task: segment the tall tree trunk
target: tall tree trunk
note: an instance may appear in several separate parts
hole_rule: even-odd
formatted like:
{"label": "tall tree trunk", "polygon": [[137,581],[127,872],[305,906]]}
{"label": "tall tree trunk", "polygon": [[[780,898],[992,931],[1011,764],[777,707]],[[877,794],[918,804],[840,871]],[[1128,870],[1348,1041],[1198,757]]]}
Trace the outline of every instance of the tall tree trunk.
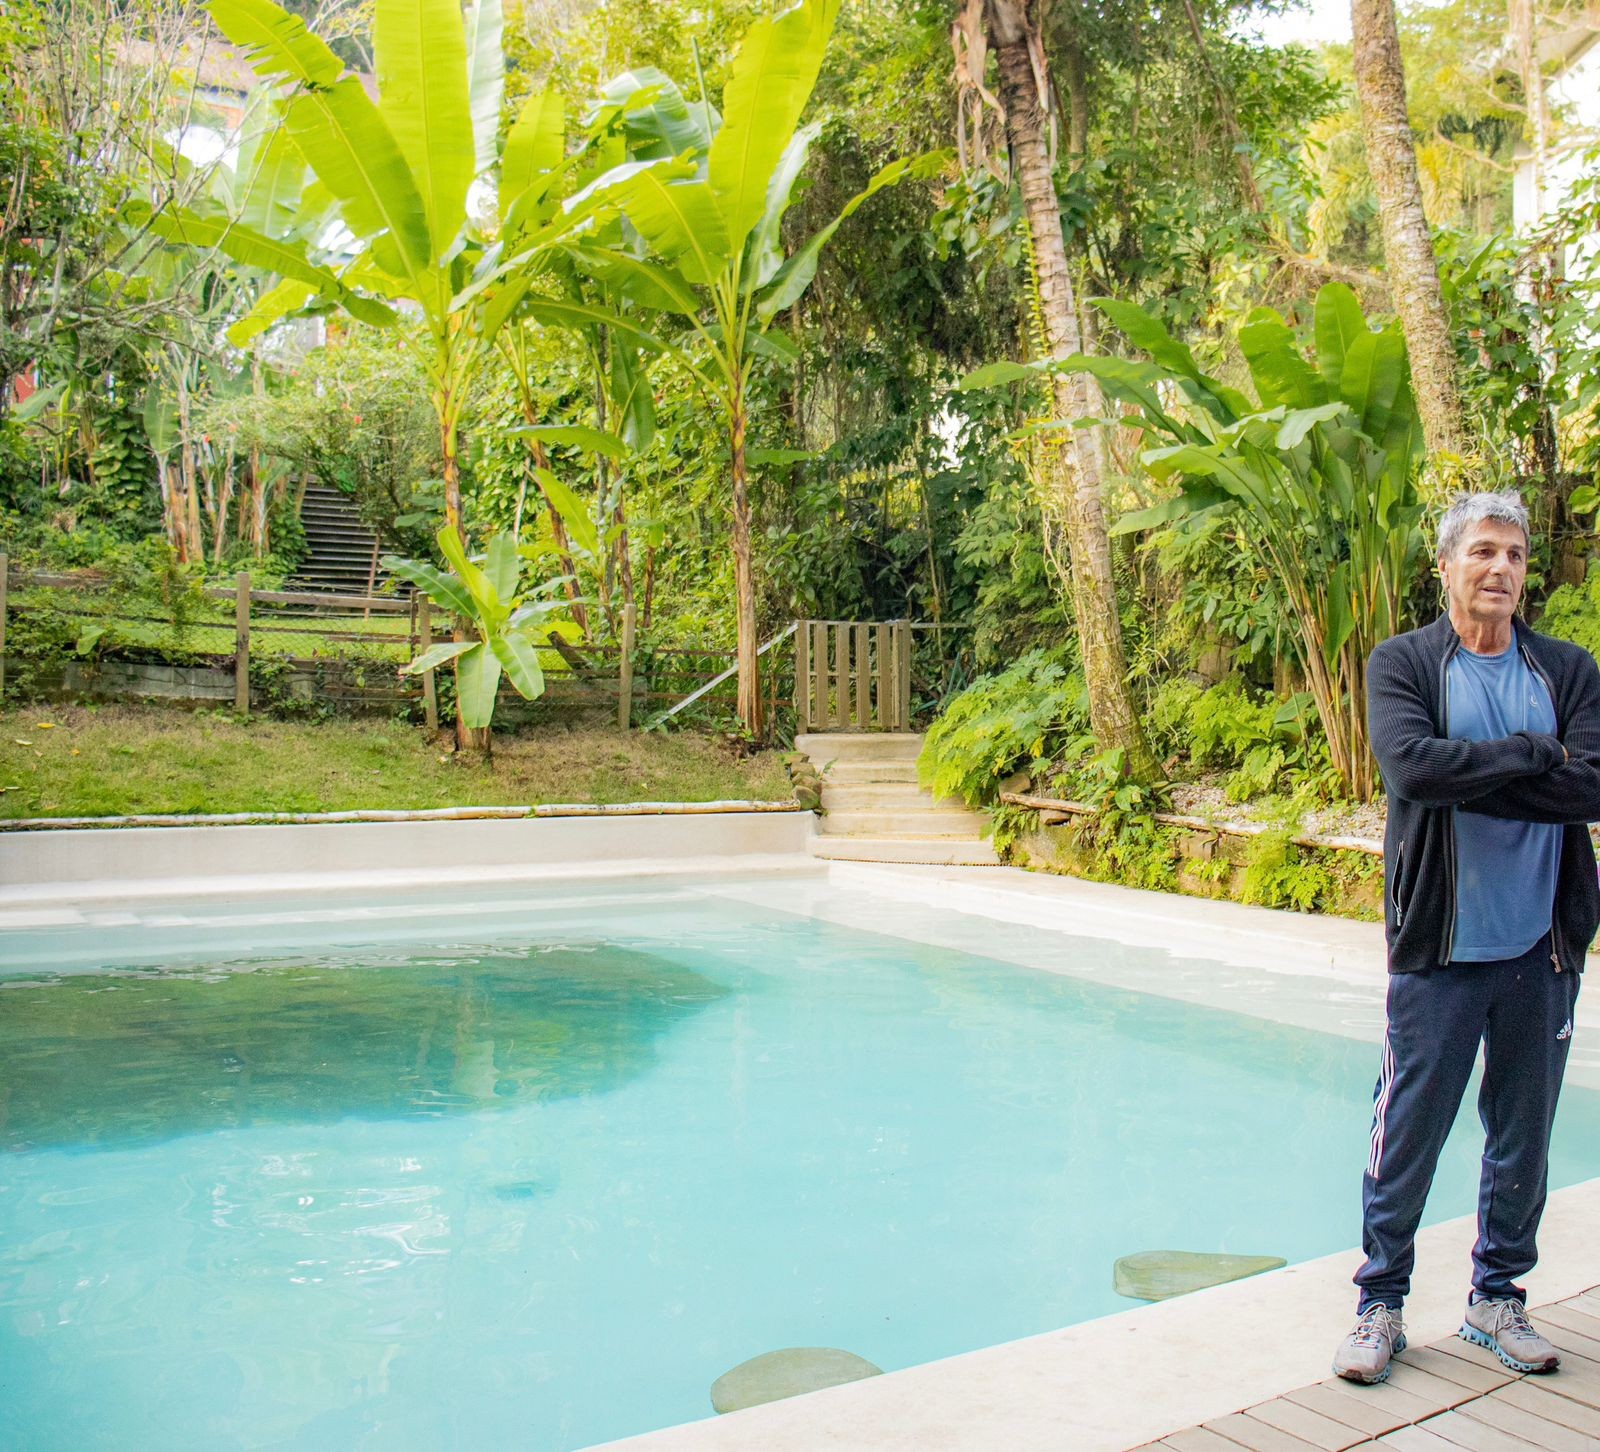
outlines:
{"label": "tall tree trunk", "polygon": [[1393,0],[1352,0],[1353,62],[1368,162],[1378,199],[1385,253],[1393,297],[1408,347],[1413,387],[1429,452],[1464,455],[1467,441],[1456,359],[1423,202],[1406,101],[1405,80]]}
{"label": "tall tree trunk", "polygon": [[[1158,775],[1130,690],[1102,499],[1101,451],[1095,429],[1074,429],[1060,453],[1062,504],[1072,568],[1072,595],[1089,698],[1091,727],[1102,750],[1123,749],[1129,771],[1144,780]],[[1040,93],[1043,53],[1034,6],[1024,0],[985,0],[985,23],[998,66],[998,95],[1005,113],[1007,134],[1035,254],[1041,321],[1051,355],[1063,358],[1081,351],[1081,338],[1046,140]],[[1079,373],[1054,378],[1056,417],[1095,416],[1104,410],[1098,389],[1090,375]]]}
{"label": "tall tree trunk", "polygon": [[745,453],[747,419],[743,389],[740,385],[731,398],[729,415],[733,498],[733,524],[732,537],[735,569],[737,677],[737,711],[741,724],[752,737],[759,738],[763,728],[752,565],[751,514]]}

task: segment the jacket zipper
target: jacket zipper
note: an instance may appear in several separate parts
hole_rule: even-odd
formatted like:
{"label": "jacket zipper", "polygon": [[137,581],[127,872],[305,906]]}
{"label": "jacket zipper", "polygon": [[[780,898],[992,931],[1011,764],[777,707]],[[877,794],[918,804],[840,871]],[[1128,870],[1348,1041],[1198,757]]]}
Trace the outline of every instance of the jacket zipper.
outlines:
{"label": "jacket zipper", "polygon": [[[1445,811],[1446,839],[1446,876],[1447,884],[1445,927],[1440,963],[1448,964],[1452,957],[1457,905],[1455,821],[1455,809],[1452,805]],[[1447,647],[1440,666],[1440,695],[1443,719],[1439,724],[1440,735],[1448,736],[1449,704],[1449,664],[1460,644],[1459,637],[1452,632],[1452,641]]]}
{"label": "jacket zipper", "polygon": [[1401,896],[1401,880],[1403,869],[1405,843],[1402,839],[1398,847],[1394,875],[1394,889],[1392,895],[1393,904],[1395,912],[1395,925],[1397,930],[1403,925],[1404,911]]}
{"label": "jacket zipper", "polygon": [[[1556,720],[1556,731],[1559,737],[1561,727],[1556,691],[1553,684],[1526,646],[1519,640],[1519,649],[1529,669],[1545,686]],[[1560,931],[1556,916],[1556,905],[1552,904],[1552,941],[1551,959],[1557,974],[1563,971],[1560,956]],[[1559,885],[1560,869],[1560,854],[1558,854],[1557,876]],[[1559,902],[1559,891],[1556,898]]]}

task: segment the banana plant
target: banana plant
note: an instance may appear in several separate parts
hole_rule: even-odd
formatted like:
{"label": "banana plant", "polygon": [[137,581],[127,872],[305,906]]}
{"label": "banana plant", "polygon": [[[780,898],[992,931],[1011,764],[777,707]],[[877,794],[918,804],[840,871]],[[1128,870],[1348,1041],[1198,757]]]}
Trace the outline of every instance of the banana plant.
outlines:
{"label": "banana plant", "polygon": [[[737,632],[739,718],[752,735],[762,731],[747,452],[750,381],[759,359],[794,362],[798,350],[775,324],[811,285],[823,249],[841,224],[874,193],[909,176],[935,174],[946,162],[942,153],[898,160],[881,169],[833,220],[786,256],[780,228],[821,123],[801,126],[837,17],[840,0],[803,0],[752,24],[733,63],[720,116],[705,102],[690,105],[660,73],[630,72],[607,88],[602,103],[618,106],[629,155],[586,190],[617,205],[642,245],[639,252],[595,237],[576,238],[566,251],[590,275],[614,286],[622,296],[674,319],[683,333],[661,342],[670,344],[705,397],[724,419],[729,439]],[[609,325],[638,332],[638,323],[618,314]]]}
{"label": "banana plant", "polygon": [[543,252],[582,229],[600,204],[552,209],[532,227],[505,228],[493,239],[468,209],[469,189],[499,164],[513,172],[524,160],[515,126],[502,158],[497,141],[504,72],[501,0],[480,0],[465,17],[457,0],[375,0],[374,29],[379,99],[373,103],[361,82],[301,20],[270,0],[209,0],[208,9],[225,36],[245,50],[258,73],[295,88],[280,110],[289,140],[320,183],[361,253],[338,273],[306,256],[304,247],[272,238],[270,232],[234,225],[208,238],[212,244],[248,263],[272,246],[285,279],[318,289],[302,306],[336,304],[363,322],[393,322],[395,302],[420,316],[444,465],[445,516],[463,548],[458,435],[469,389],[492,344],[494,327],[484,319],[510,279],[539,266]]}
{"label": "banana plant", "polygon": [[536,629],[567,605],[550,594],[561,582],[548,580],[524,592],[522,577],[524,559],[509,531],[494,536],[483,554],[469,557],[449,524],[441,526],[435,539],[449,571],[421,561],[386,555],[382,563],[390,573],[413,584],[433,602],[466,624],[476,637],[434,644],[402,668],[402,674],[418,674],[454,663],[460,718],[472,732],[482,732],[479,742],[486,755],[490,749],[489,734],[502,674],[524,699],[533,700],[544,692],[545,683],[535,638]]}
{"label": "banana plant", "polygon": [[1343,789],[1359,800],[1371,799],[1378,783],[1366,733],[1364,663],[1375,644],[1399,630],[1404,598],[1423,556],[1423,502],[1416,485],[1425,444],[1410,382],[1406,347],[1398,321],[1374,331],[1348,286],[1325,285],[1315,301],[1311,357],[1278,312],[1262,307],[1250,313],[1236,336],[1257,394],[1255,399],[1201,372],[1191,352],[1150,315],[1131,303],[1102,299],[1094,303],[1151,362],[1098,355],[991,365],[962,380],[962,388],[992,387],[1044,371],[1083,371],[1097,376],[1105,393],[1133,410],[1116,421],[1142,429],[1147,444],[1140,461],[1153,478],[1177,485],[1170,499],[1122,518],[1114,532],[1127,533],[1168,524],[1191,525],[1216,510],[1229,510],[1269,566],[1269,575],[1297,623],[1304,669]]}

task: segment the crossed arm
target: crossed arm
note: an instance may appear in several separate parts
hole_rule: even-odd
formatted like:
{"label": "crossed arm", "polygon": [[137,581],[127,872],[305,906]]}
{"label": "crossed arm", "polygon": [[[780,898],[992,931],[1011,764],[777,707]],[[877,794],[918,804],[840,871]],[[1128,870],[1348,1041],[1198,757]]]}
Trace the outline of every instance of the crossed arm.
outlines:
{"label": "crossed arm", "polygon": [[1370,738],[1387,787],[1394,794],[1428,806],[1458,806],[1484,815],[1547,823],[1584,823],[1600,820],[1600,668],[1587,653],[1559,708],[1566,722],[1562,738],[1530,731],[1483,742],[1436,737],[1430,712],[1404,659],[1380,646],[1369,662],[1367,682]]}

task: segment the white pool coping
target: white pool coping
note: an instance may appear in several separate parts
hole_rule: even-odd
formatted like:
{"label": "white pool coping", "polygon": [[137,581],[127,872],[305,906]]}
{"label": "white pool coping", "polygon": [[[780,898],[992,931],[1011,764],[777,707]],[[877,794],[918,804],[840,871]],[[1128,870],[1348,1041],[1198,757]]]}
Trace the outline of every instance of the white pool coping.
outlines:
{"label": "white pool coping", "polygon": [[[1363,1257],[1349,1250],[1285,1269],[1048,1333],[731,1414],[603,1444],[616,1452],[815,1452],[824,1448],[888,1452],[1121,1452],[1328,1377],[1332,1353],[1354,1318],[1352,1275]],[[1541,1265],[1527,1280],[1531,1304],[1561,1299],[1600,1284],[1600,1178],[1551,1194],[1541,1231]],[[1405,1311],[1409,1338],[1421,1345],[1448,1336],[1460,1326],[1476,1222],[1467,1216],[1420,1231],[1414,1287]]]}
{"label": "white pool coping", "polygon": [[[162,829],[16,834],[0,839],[0,929],[60,921],[97,903],[258,893],[363,890],[516,881],[730,875],[719,892],[855,926],[983,953],[1055,972],[1096,972],[1056,951],[1055,935],[1089,936],[1168,952],[1129,979],[1120,965],[1105,976],[1118,985],[1222,1006],[1377,1042],[1385,971],[1381,926],[1102,885],[1010,869],[819,864],[805,852],[812,817],[768,813],[696,818],[617,818]],[[1119,1452],[1320,1379],[1354,1309],[1350,1277],[1362,1256],[1355,1249],[1255,1278],[811,1395],[604,1444],[636,1452],[812,1452],[824,1448],[970,1452]],[[1600,1283],[1600,1178],[1552,1193],[1541,1232],[1541,1265],[1527,1281],[1534,1303],[1565,1298]],[[1450,1334],[1459,1323],[1475,1226],[1468,1217],[1422,1230],[1407,1323],[1419,1344]],[[945,910],[925,923],[875,919],[872,895]],[[1600,1059],[1584,1043],[1581,1024],[1569,1078],[1600,1089]],[[825,902],[815,889],[822,881],[869,895],[863,906]],[[20,871],[18,849],[35,835],[62,844]],[[1273,993],[1250,998],[1250,984],[1271,977]],[[770,875],[762,884],[733,881],[757,872]]]}

